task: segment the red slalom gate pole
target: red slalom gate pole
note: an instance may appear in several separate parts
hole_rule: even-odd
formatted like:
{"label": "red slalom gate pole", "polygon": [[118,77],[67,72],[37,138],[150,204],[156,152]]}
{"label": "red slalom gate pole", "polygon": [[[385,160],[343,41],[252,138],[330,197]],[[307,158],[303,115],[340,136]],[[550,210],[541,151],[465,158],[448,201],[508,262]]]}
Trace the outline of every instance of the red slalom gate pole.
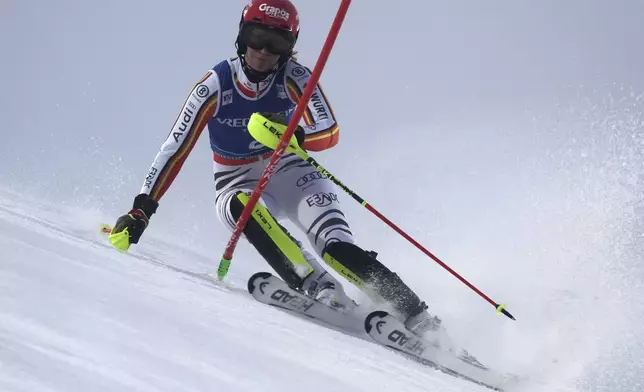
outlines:
{"label": "red slalom gate pole", "polygon": [[349,7],[351,0],[342,0],[332,25],[317,62],[313,70],[302,96],[297,104],[295,112],[289,123],[287,128],[272,156],[257,185],[254,189],[247,204],[242,213],[228,242],[217,271],[218,279],[222,280],[228,272],[234,251],[244,228],[261,195],[275,171],[278,163],[284,153],[297,125],[301,119],[321,75],[337,37]]}

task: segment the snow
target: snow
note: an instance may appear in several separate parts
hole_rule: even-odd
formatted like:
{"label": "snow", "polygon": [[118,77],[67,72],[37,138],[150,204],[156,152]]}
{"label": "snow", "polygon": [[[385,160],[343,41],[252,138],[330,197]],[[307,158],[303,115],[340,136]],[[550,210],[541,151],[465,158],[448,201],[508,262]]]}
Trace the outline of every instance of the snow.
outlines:
{"label": "snow", "polygon": [[[0,193],[0,294],[0,391],[206,391],[215,390],[238,391],[425,391],[429,389],[450,392],[488,390],[420,365],[366,341],[337,332],[256,302],[246,291],[247,268],[232,274],[225,283],[218,282],[207,270],[216,271],[215,258],[151,236],[146,237],[148,245],[134,245],[128,253],[115,251],[98,231],[99,223],[105,219],[100,212],[57,204],[4,189]],[[505,334],[523,353],[511,360],[526,360],[533,344],[541,351],[519,375],[523,379],[507,391],[577,391],[573,383],[591,362],[581,361],[577,345],[565,346],[554,331],[527,330],[530,335],[522,336],[516,330],[505,330]],[[554,304],[545,299],[542,306],[565,308],[565,295],[574,303],[576,294],[571,292],[557,297]],[[564,318],[554,327],[568,328],[582,336],[589,336],[579,325]],[[539,356],[553,354],[547,345],[560,345],[548,367]],[[604,339],[599,329],[591,332],[599,340]],[[508,351],[499,346],[499,354],[507,355]]]}
{"label": "snow", "polygon": [[112,250],[99,235],[89,231],[81,233],[55,223],[64,213],[55,210],[36,211],[33,204],[26,204],[4,192],[0,208],[2,262],[0,266],[0,343],[0,391],[208,391],[213,389],[231,391],[298,391],[304,388],[311,391],[372,391],[377,390],[420,391],[431,385],[443,391],[486,390],[419,365],[377,346],[292,316],[254,301],[242,284],[220,284],[213,279],[166,265],[160,260],[149,260]]}

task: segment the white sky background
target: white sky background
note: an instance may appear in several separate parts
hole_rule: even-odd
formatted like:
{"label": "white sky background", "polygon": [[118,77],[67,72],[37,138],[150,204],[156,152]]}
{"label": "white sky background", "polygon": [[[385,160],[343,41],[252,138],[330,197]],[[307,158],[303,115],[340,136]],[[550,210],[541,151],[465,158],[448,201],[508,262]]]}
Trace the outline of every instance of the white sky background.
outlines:
{"label": "white sky background", "polygon": [[[608,335],[610,318],[642,320],[642,237],[642,183],[638,175],[644,171],[644,72],[644,1],[442,1],[402,0],[391,3],[354,0],[321,82],[341,125],[340,144],[332,150],[314,155],[337,177],[495,299],[506,302],[522,324],[508,326],[481,300],[349,198],[340,195],[360,244],[379,251],[384,262],[403,275],[449,322],[466,322],[460,334],[477,325],[490,334],[502,329],[506,345],[524,348],[526,362],[533,361],[539,349],[515,343],[527,334],[537,342],[543,333],[589,322]],[[18,191],[116,216],[127,211],[192,84],[217,62],[235,55],[234,43],[243,1],[32,1],[0,0],[0,107],[3,141],[0,145],[0,184]],[[166,194],[149,230],[153,233],[182,232],[181,240],[212,253],[216,261],[228,238],[214,214],[211,157],[205,132],[171,190]],[[312,69],[339,2],[299,0],[302,33],[297,45],[300,60]],[[619,364],[634,355],[641,361],[643,350],[601,345],[603,360]],[[573,329],[551,345],[572,340],[570,353],[589,343]],[[630,329],[626,320],[620,326],[642,346],[642,331]],[[596,314],[575,315],[574,309],[597,309],[596,298],[602,298]],[[609,313],[619,302],[620,315]]]}

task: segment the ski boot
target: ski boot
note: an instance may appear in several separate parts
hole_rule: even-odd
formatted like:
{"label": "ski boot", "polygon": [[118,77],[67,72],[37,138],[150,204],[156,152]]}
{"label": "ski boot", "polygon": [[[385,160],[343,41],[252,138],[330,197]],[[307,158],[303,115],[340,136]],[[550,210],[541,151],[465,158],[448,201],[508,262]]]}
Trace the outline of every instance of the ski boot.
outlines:
{"label": "ski boot", "polygon": [[441,325],[441,320],[437,316],[433,316],[427,312],[428,306],[423,302],[421,302],[417,313],[410,315],[404,322],[407,329],[419,336],[423,336],[425,333],[438,331]]}
{"label": "ski boot", "polygon": [[327,246],[323,252],[323,258],[328,265],[371,297],[382,300],[394,309],[396,314],[404,323],[409,330],[419,336],[440,329],[441,321],[438,317],[430,315],[427,311],[428,307],[402,280],[397,274],[391,271],[377,260],[377,252],[363,250],[354,244],[345,242],[333,242]]}
{"label": "ski boot", "polygon": [[312,264],[316,266],[316,271],[303,282],[303,289],[306,294],[317,301],[329,306],[333,307],[343,312],[348,312],[357,305],[350,297],[346,295],[342,286],[338,281],[318,264],[316,260]]}

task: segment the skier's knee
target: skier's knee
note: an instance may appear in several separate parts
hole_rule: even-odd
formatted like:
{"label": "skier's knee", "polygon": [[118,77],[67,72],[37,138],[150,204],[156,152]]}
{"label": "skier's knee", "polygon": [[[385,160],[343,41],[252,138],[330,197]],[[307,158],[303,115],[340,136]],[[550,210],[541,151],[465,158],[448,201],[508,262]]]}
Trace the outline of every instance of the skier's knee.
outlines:
{"label": "skier's knee", "polygon": [[354,243],[355,241],[352,232],[346,219],[341,211],[337,209],[332,209],[322,213],[315,219],[313,224],[309,228],[308,233],[310,242],[312,243],[317,252],[321,255],[324,251],[331,243],[335,242]]}

